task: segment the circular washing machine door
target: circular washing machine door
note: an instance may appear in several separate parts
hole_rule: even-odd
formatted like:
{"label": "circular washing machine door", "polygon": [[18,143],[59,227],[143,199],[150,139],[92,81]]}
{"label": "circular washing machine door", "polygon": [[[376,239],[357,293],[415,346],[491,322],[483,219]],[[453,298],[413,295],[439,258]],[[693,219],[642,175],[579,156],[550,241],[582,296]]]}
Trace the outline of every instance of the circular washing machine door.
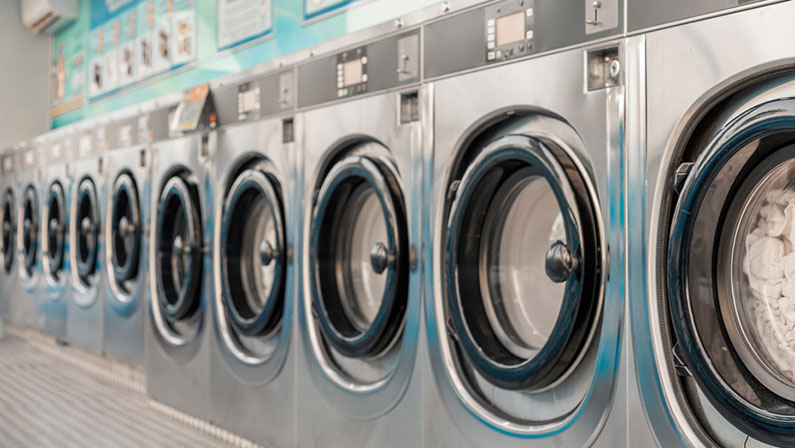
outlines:
{"label": "circular washing machine door", "polygon": [[85,289],[91,286],[97,273],[97,261],[99,249],[99,237],[100,221],[99,206],[96,187],[91,177],[85,176],[79,181],[74,198],[75,202],[73,209],[75,214],[71,217],[74,221],[71,245],[75,255],[73,258],[76,266],[76,277]]}
{"label": "circular washing machine door", "polygon": [[323,336],[339,357],[353,359],[377,358],[384,354],[396,341],[404,322],[407,304],[408,262],[409,257],[407,227],[403,198],[396,175],[388,163],[363,155],[352,155],[337,162],[326,175],[319,190],[311,224],[310,255],[312,303],[317,312],[317,319]]}
{"label": "circular washing machine door", "polygon": [[202,224],[198,190],[195,183],[186,172],[179,172],[174,174],[166,181],[159,196],[154,240],[154,270],[157,298],[154,302],[155,321],[161,334],[177,345],[183,344],[198,331],[201,299],[200,295],[202,279]]}
{"label": "circular washing machine door", "polygon": [[4,192],[0,212],[2,215],[0,222],[2,226],[0,237],[0,256],[2,256],[2,264],[5,274],[11,273],[13,267],[15,252],[15,239],[16,221],[15,217],[16,203],[13,191],[9,188]]}
{"label": "circular washing machine door", "polygon": [[42,251],[44,259],[44,267],[48,280],[59,281],[65,263],[66,232],[67,228],[66,217],[66,203],[64,190],[60,182],[56,181],[50,185],[47,199],[44,205],[43,214]]}
{"label": "circular washing machine door", "polygon": [[32,185],[28,185],[25,190],[21,207],[21,212],[19,216],[18,233],[18,244],[22,257],[22,266],[25,275],[29,277],[33,275],[36,263],[38,234],[38,225],[39,215],[37,194],[35,189]]}
{"label": "circular washing machine door", "polygon": [[677,342],[675,352],[687,366],[703,393],[725,418],[754,438],[776,445],[793,446],[795,438],[795,100],[788,99],[769,102],[745,112],[721,130],[696,159],[681,168],[690,170],[677,198],[668,241],[667,280],[670,313]]}
{"label": "circular washing machine door", "polygon": [[142,241],[142,218],[137,184],[132,174],[128,171],[123,171],[117,176],[112,189],[108,223],[110,227],[107,237],[107,246],[110,251],[109,261],[112,268],[108,270],[113,289],[118,291],[117,298],[128,296],[132,290],[132,283],[138,278]]}
{"label": "circular washing machine door", "polygon": [[282,192],[281,187],[273,171],[265,161],[251,162],[237,174],[228,190],[224,200],[220,233],[220,271],[223,313],[219,313],[219,327],[226,345],[239,359],[251,364],[259,364],[271,358],[276,349],[275,337],[281,327],[285,300],[287,248]]}
{"label": "circular washing machine door", "polygon": [[459,151],[448,175],[435,258],[440,273],[440,283],[431,318],[439,330],[440,368],[460,403],[485,424],[500,431],[523,437],[541,436],[559,432],[575,419],[586,400],[594,381],[599,343],[592,343],[598,330],[604,300],[606,259],[597,195],[588,173],[574,156],[585,148],[574,130],[553,118],[534,114],[498,122],[470,139],[470,144]]}

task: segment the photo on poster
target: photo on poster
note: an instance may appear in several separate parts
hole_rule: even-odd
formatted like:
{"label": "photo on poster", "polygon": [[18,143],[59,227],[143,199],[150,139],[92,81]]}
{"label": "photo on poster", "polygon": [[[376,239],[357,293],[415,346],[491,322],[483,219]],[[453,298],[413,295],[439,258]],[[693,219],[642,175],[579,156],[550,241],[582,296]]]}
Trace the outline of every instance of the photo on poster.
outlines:
{"label": "photo on poster", "polygon": [[167,70],[171,67],[171,29],[170,22],[166,20],[159,22],[155,29],[153,40],[154,45],[153,72],[158,73]]}
{"label": "photo on poster", "polygon": [[119,67],[119,86],[125,86],[131,84],[136,80],[136,74],[137,58],[135,53],[136,45],[136,41],[128,41],[120,47],[118,51]]}
{"label": "photo on poster", "polygon": [[135,52],[137,56],[137,61],[135,73],[136,79],[139,80],[145,79],[153,73],[153,50],[151,34],[149,32],[138,37],[134,47],[136,47]]}
{"label": "photo on poster", "polygon": [[118,49],[111,49],[105,55],[105,76],[103,93],[109,92],[119,87],[118,61]]}
{"label": "photo on poster", "polygon": [[91,97],[96,96],[102,93],[104,89],[104,60],[102,56],[100,56],[93,59],[90,64],[90,76],[89,93]]}
{"label": "photo on poster", "polygon": [[71,71],[69,77],[69,84],[72,94],[78,94],[82,95],[83,85],[84,87],[85,67],[85,52],[78,52],[71,60]]}
{"label": "photo on poster", "polygon": [[176,12],[173,16],[172,25],[172,41],[173,45],[172,52],[172,65],[177,66],[193,61],[195,56],[195,14],[193,10]]}

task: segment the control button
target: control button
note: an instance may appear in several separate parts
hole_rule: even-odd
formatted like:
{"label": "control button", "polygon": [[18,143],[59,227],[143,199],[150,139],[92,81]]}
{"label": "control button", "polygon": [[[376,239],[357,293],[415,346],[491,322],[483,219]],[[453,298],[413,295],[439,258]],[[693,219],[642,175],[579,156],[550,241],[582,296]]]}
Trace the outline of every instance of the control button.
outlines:
{"label": "control button", "polygon": [[502,59],[503,57],[503,52],[501,50],[497,50],[496,53],[496,58],[498,59]]}
{"label": "control button", "polygon": [[495,19],[488,19],[487,22],[487,26],[490,27],[494,27],[495,25]]}
{"label": "control button", "polygon": [[340,88],[344,87],[343,86],[343,82],[342,81],[338,81],[337,83],[337,87]]}
{"label": "control button", "polygon": [[489,41],[493,41],[495,40],[495,36],[494,34],[490,34],[487,36],[487,40]]}
{"label": "control button", "polygon": [[495,59],[495,52],[493,51],[491,51],[487,53],[487,60],[489,60],[490,61]]}
{"label": "control button", "polygon": [[367,82],[368,76],[365,72],[363,75],[362,73],[361,79],[362,83]]}
{"label": "control button", "polygon": [[495,48],[495,42],[491,41],[487,43],[487,48],[490,49],[490,50]]}
{"label": "control button", "polygon": [[342,71],[343,69],[343,65],[342,63],[338,63],[337,65],[337,69],[338,71]]}
{"label": "control button", "polygon": [[495,33],[495,27],[493,26],[489,26],[487,29],[487,33],[491,35]]}
{"label": "control button", "polygon": [[367,56],[363,56],[361,59],[361,63],[364,65],[365,64],[367,64]]}
{"label": "control button", "polygon": [[342,97],[344,95],[343,90],[344,89],[338,89],[338,97]]}
{"label": "control button", "polygon": [[526,33],[526,39],[533,39],[533,34],[534,36],[533,30],[527,30]]}
{"label": "control button", "polygon": [[528,8],[526,11],[526,16],[528,17],[532,17],[533,15],[533,10],[532,8]]}
{"label": "control button", "polygon": [[348,95],[348,90],[349,89],[345,88],[342,90],[343,94],[344,95]]}

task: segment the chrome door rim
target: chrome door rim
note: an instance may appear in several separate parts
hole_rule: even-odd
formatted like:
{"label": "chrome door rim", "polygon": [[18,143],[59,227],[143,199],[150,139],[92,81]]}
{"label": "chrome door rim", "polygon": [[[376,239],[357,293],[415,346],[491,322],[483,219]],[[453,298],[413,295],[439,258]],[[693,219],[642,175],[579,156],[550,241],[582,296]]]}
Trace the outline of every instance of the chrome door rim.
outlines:
{"label": "chrome door rim", "polygon": [[6,273],[10,273],[13,268],[15,249],[15,238],[16,224],[14,215],[16,206],[13,192],[10,188],[5,191],[3,200],[2,209],[0,209],[0,214],[2,214],[2,218],[0,222],[2,234],[0,238],[0,255],[3,259],[3,265]]}
{"label": "chrome door rim", "polygon": [[[67,227],[66,216],[66,201],[64,189],[59,181],[54,181],[48,189],[49,193],[48,201],[44,204],[42,225],[43,229],[42,234],[42,254],[45,260],[45,267],[49,278],[58,281],[58,276],[64,265],[65,258],[66,232]],[[55,204],[57,207],[57,216],[52,218],[50,216]]]}
{"label": "chrome door rim", "polygon": [[[286,245],[282,203],[273,184],[274,180],[258,169],[248,169],[239,175],[231,187],[223,206],[223,217],[221,229],[222,266],[223,295],[224,305],[235,327],[243,333],[250,336],[267,334],[275,330],[280,322],[284,300],[284,293],[286,254]],[[241,314],[234,294],[230,286],[230,274],[227,253],[232,226],[238,204],[244,194],[252,191],[261,196],[268,205],[274,225],[275,239],[270,254],[261,254],[272,258],[269,262],[274,262],[273,282],[270,287],[270,293],[263,303],[265,305],[259,310],[249,309],[250,317],[245,317]]]}
{"label": "chrome door rim", "polygon": [[[107,236],[108,240],[107,245],[111,253],[111,262],[113,269],[113,278],[116,283],[123,283],[134,279],[138,274],[142,246],[141,242],[143,233],[141,223],[140,203],[137,184],[131,173],[126,171],[119,174],[114,184],[109,215],[110,231]],[[119,245],[125,246],[126,242],[118,240],[130,239],[129,249],[125,248],[126,254],[123,264],[119,259]],[[123,211],[120,207],[119,202],[122,195],[126,196],[127,205]],[[127,234],[119,236],[119,231]],[[128,214],[130,219],[125,219]]]}
{"label": "chrome door rim", "polygon": [[776,444],[785,441],[792,443],[795,430],[795,415],[776,413],[750,402],[731,387],[716,369],[705,347],[691,311],[691,299],[688,284],[689,249],[695,221],[702,201],[708,188],[723,167],[743,147],[764,137],[783,132],[792,132],[795,127],[795,99],[782,99],[767,102],[746,111],[720,130],[698,157],[682,187],[673,212],[668,240],[666,284],[669,296],[669,305],[674,331],[681,347],[680,354],[702,391],[713,405],[733,424],[760,440]]}
{"label": "chrome door rim", "polygon": [[[508,353],[502,345],[496,345],[501,359],[512,359],[512,364],[499,362],[489,354],[475,335],[464,310],[458,277],[459,238],[471,199],[487,174],[502,162],[516,161],[538,168],[538,174],[545,177],[555,194],[566,225],[566,236],[572,253],[581,259],[597,255],[599,245],[596,241],[593,249],[586,252],[580,247],[583,243],[582,224],[575,194],[564,171],[552,153],[539,140],[523,135],[508,135],[486,146],[469,166],[456,190],[447,225],[445,248],[445,287],[452,316],[452,323],[467,358],[488,381],[509,390],[537,390],[559,381],[579,362],[593,328],[598,322],[601,301],[600,297],[582,297],[581,279],[583,272],[579,269],[571,271],[566,281],[566,290],[556,323],[547,341],[534,357],[524,360]],[[595,282],[599,280],[598,266],[594,266],[591,274]]]}
{"label": "chrome door rim", "polygon": [[[408,300],[406,293],[408,269],[405,213],[398,206],[395,201],[397,192],[388,184],[387,176],[395,176],[386,167],[382,168],[367,156],[349,156],[335,164],[326,176],[319,190],[310,225],[309,258],[312,303],[318,312],[318,320],[324,336],[335,349],[344,355],[355,358],[377,356],[391,346],[400,333],[403,323]],[[320,255],[323,234],[317,229],[324,229],[327,214],[339,187],[355,179],[368,183],[378,198],[385,221],[387,240],[385,247],[387,257],[392,257],[391,264],[385,266],[386,276],[384,294],[377,313],[366,331],[355,330],[355,327],[341,311],[332,317],[326,303],[329,291],[325,291],[319,284],[330,282],[321,276]],[[329,296],[336,302],[341,302],[344,298]],[[342,321],[348,328],[341,330],[338,326]]]}
{"label": "chrome door rim", "polygon": [[[84,176],[79,183],[75,193],[75,203],[72,228],[74,232],[72,238],[72,247],[75,257],[78,277],[83,284],[89,285],[91,277],[96,274],[99,246],[100,218],[96,187],[92,179],[88,176]],[[85,244],[85,254],[83,254],[83,244]],[[88,209],[83,210],[84,206]]]}
{"label": "chrome door rim", "polygon": [[[168,181],[163,188],[159,201],[155,243],[155,261],[158,298],[157,303],[159,308],[170,318],[174,320],[180,320],[193,314],[201,302],[199,295],[201,283],[201,223],[197,209],[197,200],[191,192],[187,183],[179,174],[175,174]],[[163,234],[167,216],[166,209],[172,200],[178,201],[181,211],[184,215],[184,222],[187,241],[181,242],[182,247],[174,247],[178,242],[162,240],[167,236]],[[173,279],[168,279],[165,270],[166,265],[174,269],[168,261],[164,264],[163,259],[173,255],[172,250],[182,251],[187,258],[185,265],[185,275],[181,282],[181,286],[174,284]],[[175,290],[178,290],[176,300],[170,300]],[[169,291],[165,290],[166,284],[170,286]]]}

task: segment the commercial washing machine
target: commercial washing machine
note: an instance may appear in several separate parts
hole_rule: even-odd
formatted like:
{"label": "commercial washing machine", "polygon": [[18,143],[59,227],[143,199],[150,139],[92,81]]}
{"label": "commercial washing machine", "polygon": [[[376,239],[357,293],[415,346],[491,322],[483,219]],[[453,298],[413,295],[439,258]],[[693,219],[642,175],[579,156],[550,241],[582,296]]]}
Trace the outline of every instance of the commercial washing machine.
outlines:
{"label": "commercial washing machine", "polygon": [[148,235],[146,230],[150,217],[151,195],[149,150],[147,144],[147,114],[135,114],[130,116],[119,118],[109,125],[107,133],[109,150],[106,157],[104,181],[108,192],[103,206],[105,215],[103,234],[105,251],[103,264],[106,275],[104,294],[104,322],[102,336],[103,354],[112,359],[140,368],[144,367],[144,321],[149,296],[148,269]]}
{"label": "commercial washing machine", "polygon": [[38,184],[38,160],[37,147],[40,141],[34,142],[29,141],[20,143],[16,152],[18,174],[16,189],[18,193],[17,200],[16,221],[16,244],[18,261],[17,266],[20,288],[13,296],[9,305],[9,312],[10,320],[16,324],[32,328],[37,328],[37,314],[40,301],[39,292],[39,284],[41,279],[39,249],[40,202]]}
{"label": "commercial washing machine", "polygon": [[103,270],[104,242],[102,238],[103,211],[102,206],[105,196],[105,181],[103,167],[103,155],[105,148],[105,122],[90,122],[77,129],[73,151],[67,162],[67,172],[72,181],[69,210],[69,245],[68,256],[70,269],[72,292],[67,304],[65,342],[98,354],[102,354],[103,296],[105,278]]}
{"label": "commercial washing machine", "polygon": [[177,107],[164,107],[149,113],[150,131],[154,141],[151,145],[152,156],[151,179],[152,191],[149,256],[150,295],[148,317],[145,321],[146,392],[154,399],[175,409],[209,421],[209,351],[208,322],[209,301],[212,296],[211,259],[207,249],[209,241],[204,235],[211,235],[211,215],[207,200],[208,160],[201,132],[169,139],[169,123]]}
{"label": "commercial washing machine", "polygon": [[41,273],[42,277],[38,293],[41,297],[38,309],[37,329],[58,339],[65,336],[67,300],[71,291],[70,280],[70,267],[68,259],[68,203],[71,181],[67,173],[65,161],[70,148],[70,136],[61,131],[48,133],[38,148],[40,205],[41,215],[38,234],[40,239]]}
{"label": "commercial washing machine", "polygon": [[[418,104],[427,94],[419,86],[419,30],[414,29],[317,59],[297,68],[298,108],[313,108],[304,112],[303,169],[302,290],[299,295],[300,349],[297,365],[297,446],[420,446],[422,422],[420,377],[415,372],[421,314],[421,272],[419,268],[421,151],[423,132]],[[336,104],[316,107],[335,100]]]}
{"label": "commercial washing machine", "polygon": [[211,419],[215,424],[264,446],[281,447],[294,446],[295,394],[294,306],[296,294],[295,250],[297,223],[295,156],[300,146],[293,140],[295,121],[292,115],[278,115],[293,108],[293,70],[288,70],[257,77],[246,76],[240,81],[224,80],[213,92],[219,123],[209,198],[215,201],[212,240],[214,293],[212,297],[212,344],[210,366]]}
{"label": "commercial washing machine", "polygon": [[[639,62],[640,89],[634,102],[642,120],[630,128],[628,202],[636,205],[629,216],[630,278],[631,315],[642,397],[658,443],[663,446],[792,446],[795,442],[795,360],[791,329],[795,322],[791,284],[793,251],[792,221],[795,145],[795,75],[791,46],[795,4],[750,5],[741,11],[659,30],[633,38],[629,48]],[[651,2],[636,2],[634,16],[655,11]],[[702,2],[716,8],[725,2]]]}
{"label": "commercial washing machine", "polygon": [[13,148],[8,148],[0,157],[0,227],[0,267],[0,290],[5,291],[0,306],[0,312],[4,318],[9,318],[10,304],[18,294],[19,280],[17,263],[18,261],[16,239],[17,194],[16,175],[17,175],[15,154]]}
{"label": "commercial washing machine", "polygon": [[[564,2],[510,0],[491,4],[428,24],[424,31],[424,71],[431,97],[423,110],[432,111],[433,140],[427,153],[426,195],[427,203],[425,306],[429,352],[423,368],[423,442],[428,446],[627,446],[626,386],[630,369],[625,357],[622,209],[624,92],[622,67],[624,42],[610,39],[593,45],[581,43],[620,33],[620,10],[618,2],[606,3],[602,19],[606,28],[591,35],[590,10]],[[547,55],[542,54],[568,45],[575,48]]]}

